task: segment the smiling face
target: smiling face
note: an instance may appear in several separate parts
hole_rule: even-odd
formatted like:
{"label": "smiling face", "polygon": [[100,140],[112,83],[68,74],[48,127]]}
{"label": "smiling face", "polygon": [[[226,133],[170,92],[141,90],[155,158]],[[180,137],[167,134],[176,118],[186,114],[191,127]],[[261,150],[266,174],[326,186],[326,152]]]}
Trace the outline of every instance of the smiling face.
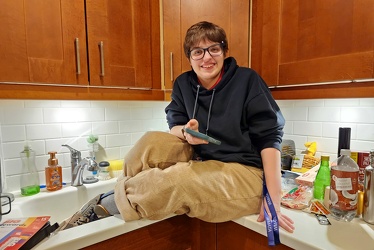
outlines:
{"label": "smiling face", "polygon": [[[219,26],[209,22],[203,21],[193,25],[187,30],[183,46],[184,52],[200,82],[206,89],[210,89],[215,84],[219,77],[224,63],[224,60],[228,51],[228,45],[225,31]],[[220,45],[217,47],[213,45]]]}
{"label": "smiling face", "polygon": [[[209,89],[215,84],[219,77],[224,63],[224,53],[214,57],[206,50],[202,59],[196,60],[189,58],[189,61],[201,84],[207,89]],[[214,42],[205,40],[201,41],[192,48],[190,49],[202,48],[204,49],[216,44],[218,42]]]}

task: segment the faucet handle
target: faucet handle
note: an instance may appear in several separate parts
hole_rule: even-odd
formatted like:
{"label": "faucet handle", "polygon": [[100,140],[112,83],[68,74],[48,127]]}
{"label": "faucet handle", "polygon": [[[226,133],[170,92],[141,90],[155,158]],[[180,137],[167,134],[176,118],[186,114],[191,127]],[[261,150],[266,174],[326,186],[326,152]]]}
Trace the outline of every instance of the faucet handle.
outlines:
{"label": "faucet handle", "polygon": [[97,162],[91,157],[86,157],[86,158],[88,161],[88,166],[87,170],[92,171],[98,171],[99,169]]}
{"label": "faucet handle", "polygon": [[78,159],[80,160],[81,158],[81,152],[77,150],[66,144],[61,145],[64,147],[66,147],[70,150],[71,156],[71,158]]}

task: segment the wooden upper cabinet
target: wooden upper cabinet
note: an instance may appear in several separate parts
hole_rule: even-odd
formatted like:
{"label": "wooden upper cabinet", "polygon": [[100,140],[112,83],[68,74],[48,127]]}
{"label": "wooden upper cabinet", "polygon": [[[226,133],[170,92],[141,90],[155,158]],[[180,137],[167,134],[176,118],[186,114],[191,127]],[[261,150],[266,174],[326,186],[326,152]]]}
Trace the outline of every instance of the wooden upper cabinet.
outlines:
{"label": "wooden upper cabinet", "polygon": [[252,51],[252,67],[258,71],[269,85],[288,85],[337,81],[370,78],[374,78],[374,1],[356,0],[346,0],[342,1],[330,0],[315,0],[311,1],[293,0],[282,1],[260,0],[253,0],[253,28]]}
{"label": "wooden upper cabinet", "polygon": [[86,0],[87,20],[87,26],[90,73],[90,85],[97,86],[114,86],[142,88],[161,88],[160,48],[159,13],[159,2],[152,0],[133,0],[129,1],[117,0]]}
{"label": "wooden upper cabinet", "polygon": [[164,51],[164,75],[165,89],[168,90],[172,89],[173,83],[176,77],[182,73],[191,69],[188,59],[184,56],[183,47],[184,38],[188,28],[195,23],[202,21],[207,21],[212,22],[222,27],[226,32],[229,47],[228,56],[234,56],[240,66],[249,66],[249,0],[218,0],[212,1],[190,0],[163,0],[163,21],[164,41],[163,45]]}
{"label": "wooden upper cabinet", "polygon": [[[0,0],[0,73],[0,82],[21,82],[63,84],[88,84],[85,25],[84,8],[84,1],[52,0],[47,1],[41,0]],[[80,63],[79,75],[78,73],[78,67],[77,63]],[[78,42],[78,47],[76,44],[76,38]]]}

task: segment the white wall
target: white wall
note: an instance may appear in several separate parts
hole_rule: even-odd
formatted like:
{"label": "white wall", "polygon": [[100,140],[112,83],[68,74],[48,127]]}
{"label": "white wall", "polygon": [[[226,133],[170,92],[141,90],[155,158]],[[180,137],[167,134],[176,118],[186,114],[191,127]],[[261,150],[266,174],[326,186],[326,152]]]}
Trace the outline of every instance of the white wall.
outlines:
{"label": "white wall", "polygon": [[[41,183],[44,183],[44,168],[47,164],[49,151],[58,151],[57,157],[60,165],[64,167],[63,178],[65,182],[70,182],[70,155],[68,150],[60,145],[67,144],[81,151],[83,157],[88,155],[86,138],[91,133],[99,136],[100,151],[97,156],[97,161],[121,159],[131,147],[146,131],[153,130],[168,131],[164,112],[167,102],[138,101],[42,101],[20,100],[0,100],[1,144],[2,172],[6,179],[5,192],[19,190],[19,174],[21,170],[21,162],[19,154],[23,149],[23,145],[27,140],[36,153],[36,164],[39,171]],[[297,152],[304,150],[304,143],[308,141],[317,141],[318,154],[329,154],[333,160],[336,156],[338,140],[338,127],[351,127],[351,149],[362,151],[367,151],[374,148],[374,98],[366,99],[332,99],[298,100],[283,100],[277,101],[286,119],[285,138],[295,140]]]}

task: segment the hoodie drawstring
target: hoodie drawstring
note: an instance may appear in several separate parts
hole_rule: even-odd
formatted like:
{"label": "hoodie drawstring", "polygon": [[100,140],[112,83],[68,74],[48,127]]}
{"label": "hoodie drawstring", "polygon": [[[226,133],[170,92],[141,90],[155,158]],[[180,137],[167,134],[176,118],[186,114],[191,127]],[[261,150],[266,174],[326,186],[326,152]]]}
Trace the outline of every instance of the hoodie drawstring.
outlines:
{"label": "hoodie drawstring", "polygon": [[197,93],[195,99],[193,114],[192,119],[196,119],[195,118],[196,111],[198,98],[199,95],[200,85],[197,85]]}
{"label": "hoodie drawstring", "polygon": [[[208,133],[210,122],[211,113],[214,97],[216,89],[213,89],[213,91],[209,106],[207,122],[207,127],[205,132],[206,136]],[[197,107],[197,103],[199,95],[200,85],[197,85],[197,93],[195,99],[193,114],[192,119],[195,119],[196,111]]]}

